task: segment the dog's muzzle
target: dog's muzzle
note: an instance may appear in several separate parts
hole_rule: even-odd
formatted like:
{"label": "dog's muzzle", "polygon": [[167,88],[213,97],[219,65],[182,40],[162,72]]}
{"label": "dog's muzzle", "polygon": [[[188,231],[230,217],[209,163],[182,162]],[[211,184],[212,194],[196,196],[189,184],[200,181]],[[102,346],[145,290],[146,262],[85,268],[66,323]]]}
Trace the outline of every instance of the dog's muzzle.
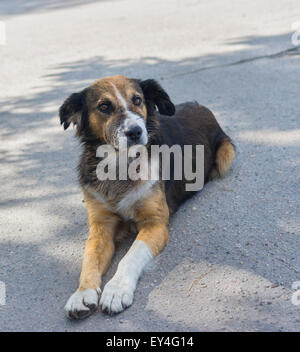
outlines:
{"label": "dog's muzzle", "polygon": [[144,119],[141,117],[133,113],[132,113],[124,120],[123,124],[119,127],[118,134],[118,140],[119,148],[126,148],[135,145],[146,145],[148,142],[148,133],[146,128]]}
{"label": "dog's muzzle", "polygon": [[136,144],[139,144],[140,140],[142,136],[143,132],[142,128],[138,125],[135,125],[130,128],[125,130],[124,133],[127,138],[128,138],[129,142]]}

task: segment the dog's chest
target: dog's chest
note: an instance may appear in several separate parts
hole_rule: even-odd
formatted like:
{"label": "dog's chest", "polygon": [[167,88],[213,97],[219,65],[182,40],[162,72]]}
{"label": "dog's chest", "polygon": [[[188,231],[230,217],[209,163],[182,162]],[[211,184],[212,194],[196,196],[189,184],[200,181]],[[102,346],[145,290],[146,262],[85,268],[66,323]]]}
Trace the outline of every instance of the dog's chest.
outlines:
{"label": "dog's chest", "polygon": [[146,181],[142,181],[137,184],[132,186],[125,192],[113,192],[113,197],[110,192],[107,196],[102,193],[97,191],[89,185],[86,186],[86,189],[91,195],[108,209],[116,213],[121,216],[125,220],[129,220],[134,218],[135,212],[137,208],[140,201],[148,197],[152,193],[152,188],[157,181],[153,180],[148,180]]}
{"label": "dog's chest", "polygon": [[151,162],[146,158],[141,160],[140,169],[142,169],[147,173],[142,175],[144,175],[146,179],[134,181],[129,177],[125,180],[116,179],[114,180],[99,180],[96,170],[97,166],[97,161],[91,152],[90,158],[84,159],[85,163],[82,163],[80,167],[81,172],[80,177],[82,187],[93,197],[107,208],[120,216],[125,220],[133,219],[135,214],[136,209],[138,209],[140,201],[146,198],[151,194],[153,186],[159,181],[159,170],[156,164]]}

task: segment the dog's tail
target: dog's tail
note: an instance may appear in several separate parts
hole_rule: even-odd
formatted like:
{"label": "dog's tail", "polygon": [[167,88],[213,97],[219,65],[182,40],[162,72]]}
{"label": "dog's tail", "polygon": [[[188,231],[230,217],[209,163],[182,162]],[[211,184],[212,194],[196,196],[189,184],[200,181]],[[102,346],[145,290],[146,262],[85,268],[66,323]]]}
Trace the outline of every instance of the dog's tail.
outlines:
{"label": "dog's tail", "polygon": [[226,175],[230,169],[230,168],[235,157],[235,147],[234,145],[228,136],[227,136],[219,142],[217,148],[214,168],[212,170],[211,174],[211,178],[222,177]]}

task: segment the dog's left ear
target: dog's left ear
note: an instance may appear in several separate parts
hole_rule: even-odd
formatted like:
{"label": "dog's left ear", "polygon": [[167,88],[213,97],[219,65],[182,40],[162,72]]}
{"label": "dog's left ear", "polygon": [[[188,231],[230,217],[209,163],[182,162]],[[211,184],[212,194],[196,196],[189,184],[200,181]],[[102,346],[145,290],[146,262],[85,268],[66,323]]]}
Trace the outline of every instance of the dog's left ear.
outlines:
{"label": "dog's left ear", "polygon": [[164,90],[159,84],[158,82],[152,79],[147,79],[149,80],[139,81],[139,83],[146,101],[148,113],[153,114],[155,110],[155,105],[161,114],[171,116],[175,114],[175,107],[167,93]]}
{"label": "dog's left ear", "polygon": [[67,129],[72,122],[77,127],[77,131],[80,132],[82,125],[82,115],[85,103],[85,90],[82,91],[77,93],[75,93],[71,94],[65,101],[59,110],[59,115],[61,124],[64,126],[64,129]]}

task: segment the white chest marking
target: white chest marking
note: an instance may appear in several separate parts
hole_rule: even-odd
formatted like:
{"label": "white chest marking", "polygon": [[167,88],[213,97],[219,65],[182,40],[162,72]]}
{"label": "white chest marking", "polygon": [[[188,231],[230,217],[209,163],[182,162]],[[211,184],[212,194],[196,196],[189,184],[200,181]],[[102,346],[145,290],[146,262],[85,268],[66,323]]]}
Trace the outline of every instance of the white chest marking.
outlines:
{"label": "white chest marking", "polygon": [[115,212],[120,215],[126,220],[133,219],[134,217],[134,211],[133,207],[136,202],[145,198],[151,193],[151,189],[153,185],[158,181],[156,180],[150,180],[146,181],[143,181],[143,183],[135,187],[127,193],[115,207],[112,207],[105,198],[99,193],[89,186],[85,186],[85,189],[98,201],[107,209]]}
{"label": "white chest marking", "polygon": [[145,181],[140,185],[134,188],[124,196],[124,197],[118,204],[116,208],[116,210],[120,215],[126,219],[132,219],[134,216],[134,212],[133,205],[138,201],[145,198],[151,193],[151,189],[153,185],[158,181],[156,180],[148,180],[150,181]]}

